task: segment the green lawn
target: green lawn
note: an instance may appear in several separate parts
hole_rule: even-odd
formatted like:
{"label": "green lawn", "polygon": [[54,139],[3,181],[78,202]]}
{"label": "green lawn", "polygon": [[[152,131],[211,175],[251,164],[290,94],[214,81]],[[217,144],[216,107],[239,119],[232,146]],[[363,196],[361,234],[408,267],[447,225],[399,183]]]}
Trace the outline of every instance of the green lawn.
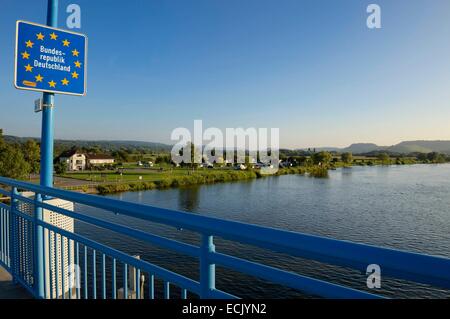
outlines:
{"label": "green lawn", "polygon": [[190,169],[174,169],[161,171],[156,169],[149,169],[129,170],[125,169],[121,175],[116,172],[109,171],[107,172],[78,172],[66,173],[59,176],[94,182],[108,183],[115,182],[119,183],[122,182],[137,182],[141,181],[145,182],[156,181],[166,178],[187,176],[192,175],[200,175],[211,174],[212,172],[217,173],[228,171],[230,169],[198,169],[194,171]]}

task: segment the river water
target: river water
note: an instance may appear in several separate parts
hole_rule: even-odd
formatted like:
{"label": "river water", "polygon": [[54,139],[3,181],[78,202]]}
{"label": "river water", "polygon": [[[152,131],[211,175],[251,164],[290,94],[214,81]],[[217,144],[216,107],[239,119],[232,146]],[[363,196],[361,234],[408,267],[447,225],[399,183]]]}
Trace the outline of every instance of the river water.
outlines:
{"label": "river water", "polygon": [[[296,175],[263,178],[257,180],[175,189],[125,193],[108,196],[117,199],[190,212],[196,214],[233,220],[305,233],[435,255],[450,257],[450,165],[425,165],[377,167],[357,167],[340,169],[330,172],[329,178],[319,179]],[[366,276],[356,271],[309,261],[217,239],[216,243],[218,251],[279,267],[309,276],[392,297],[439,298],[450,298],[450,292],[430,287],[382,277],[382,288],[375,291],[366,289]],[[144,259],[198,280],[198,265],[196,260],[125,237],[76,222],[76,232],[131,254],[138,254]],[[217,287],[242,297],[263,298],[284,298],[311,297],[298,292],[218,267],[217,272]],[[83,207],[89,214],[133,227],[187,242],[198,243],[198,237],[192,233],[105,212],[91,208]],[[176,298],[177,293],[174,288],[172,292]]]}

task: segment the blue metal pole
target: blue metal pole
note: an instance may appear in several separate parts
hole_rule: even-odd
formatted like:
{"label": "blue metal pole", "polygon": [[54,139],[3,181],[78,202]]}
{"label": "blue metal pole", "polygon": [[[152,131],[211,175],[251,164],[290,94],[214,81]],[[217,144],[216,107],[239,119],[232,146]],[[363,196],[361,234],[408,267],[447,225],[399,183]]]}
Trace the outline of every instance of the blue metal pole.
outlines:
{"label": "blue metal pole", "polygon": [[[53,142],[54,138],[53,119],[54,94],[50,93],[43,93],[43,104],[42,121],[41,144],[41,163],[40,182],[42,186],[53,187]],[[57,27],[58,15],[58,0],[48,0],[47,19],[47,25],[53,27]]]}
{"label": "blue metal pole", "polygon": [[44,271],[44,236],[43,227],[37,225],[37,221],[43,219],[43,209],[38,205],[42,202],[42,198],[41,194],[36,194],[35,199],[34,221],[35,233],[35,248],[36,246],[35,255],[35,274],[34,274],[36,281],[35,294],[36,292],[37,297],[42,299],[45,298],[44,285],[45,280]]}
{"label": "blue metal pole", "polygon": [[[41,140],[41,158],[40,183],[42,186],[53,187],[53,145],[54,141],[53,120],[53,116],[54,94],[47,93],[43,93],[43,106]],[[35,223],[36,237],[36,244],[35,248],[36,260],[35,268],[36,284],[36,293],[39,298],[45,298],[44,291],[44,251],[43,228]],[[53,27],[57,27],[58,9],[58,0],[48,0],[47,15],[47,25]],[[35,215],[36,222],[43,219],[42,209],[36,206]],[[36,198],[37,201],[42,201],[40,194]]]}

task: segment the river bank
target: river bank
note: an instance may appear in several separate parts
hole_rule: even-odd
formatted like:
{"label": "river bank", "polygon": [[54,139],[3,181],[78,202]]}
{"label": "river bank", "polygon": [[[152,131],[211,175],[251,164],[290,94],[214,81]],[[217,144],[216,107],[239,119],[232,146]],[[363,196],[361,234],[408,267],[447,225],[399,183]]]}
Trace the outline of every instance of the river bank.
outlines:
{"label": "river bank", "polygon": [[141,182],[114,183],[110,184],[100,184],[95,187],[98,193],[102,195],[124,192],[172,188],[195,185],[210,184],[248,180],[273,176],[278,176],[292,174],[308,175],[314,177],[326,177],[328,173],[328,168],[325,167],[313,166],[311,167],[303,167],[281,168],[276,173],[269,175],[262,174],[259,170],[244,170],[240,171],[234,170],[220,170],[193,172],[189,175],[185,176],[181,176],[165,177],[158,180]]}
{"label": "river bank", "polygon": [[203,185],[256,179],[265,177],[298,174],[319,178],[327,178],[329,171],[341,168],[349,168],[359,166],[383,166],[425,164],[414,161],[408,162],[393,161],[388,163],[378,162],[361,163],[355,162],[348,164],[340,162],[325,166],[311,165],[313,166],[301,166],[286,168],[281,168],[273,174],[269,175],[261,174],[260,170],[208,169],[201,169],[193,170],[189,169],[153,170],[144,169],[134,170],[128,170],[119,174],[115,171],[101,172],[84,172],[67,174],[61,175],[67,180],[73,179],[77,181],[79,185],[58,185],[57,187],[68,190],[94,194],[99,194],[104,195],[124,192],[174,188],[195,185]]}

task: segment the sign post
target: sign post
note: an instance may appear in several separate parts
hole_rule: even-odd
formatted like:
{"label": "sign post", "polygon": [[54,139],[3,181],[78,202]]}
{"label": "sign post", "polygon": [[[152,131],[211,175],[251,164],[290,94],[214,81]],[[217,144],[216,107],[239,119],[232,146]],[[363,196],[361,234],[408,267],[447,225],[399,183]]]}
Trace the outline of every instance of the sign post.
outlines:
{"label": "sign post", "polygon": [[[47,24],[43,25],[22,21],[17,21],[16,30],[16,39],[14,85],[18,89],[43,92],[42,101],[36,102],[35,106],[42,106],[41,151],[40,184],[47,187],[53,187],[53,161],[54,139],[54,116],[55,94],[85,95],[86,89],[87,37],[81,34],[60,29],[57,29],[58,7],[58,0],[48,0],[47,15]],[[45,298],[44,285],[44,235],[42,226],[38,225],[38,221],[43,221],[43,209],[36,204],[35,209],[35,239],[34,270],[36,294],[41,298]],[[46,199],[36,193],[35,201],[40,202]]]}

